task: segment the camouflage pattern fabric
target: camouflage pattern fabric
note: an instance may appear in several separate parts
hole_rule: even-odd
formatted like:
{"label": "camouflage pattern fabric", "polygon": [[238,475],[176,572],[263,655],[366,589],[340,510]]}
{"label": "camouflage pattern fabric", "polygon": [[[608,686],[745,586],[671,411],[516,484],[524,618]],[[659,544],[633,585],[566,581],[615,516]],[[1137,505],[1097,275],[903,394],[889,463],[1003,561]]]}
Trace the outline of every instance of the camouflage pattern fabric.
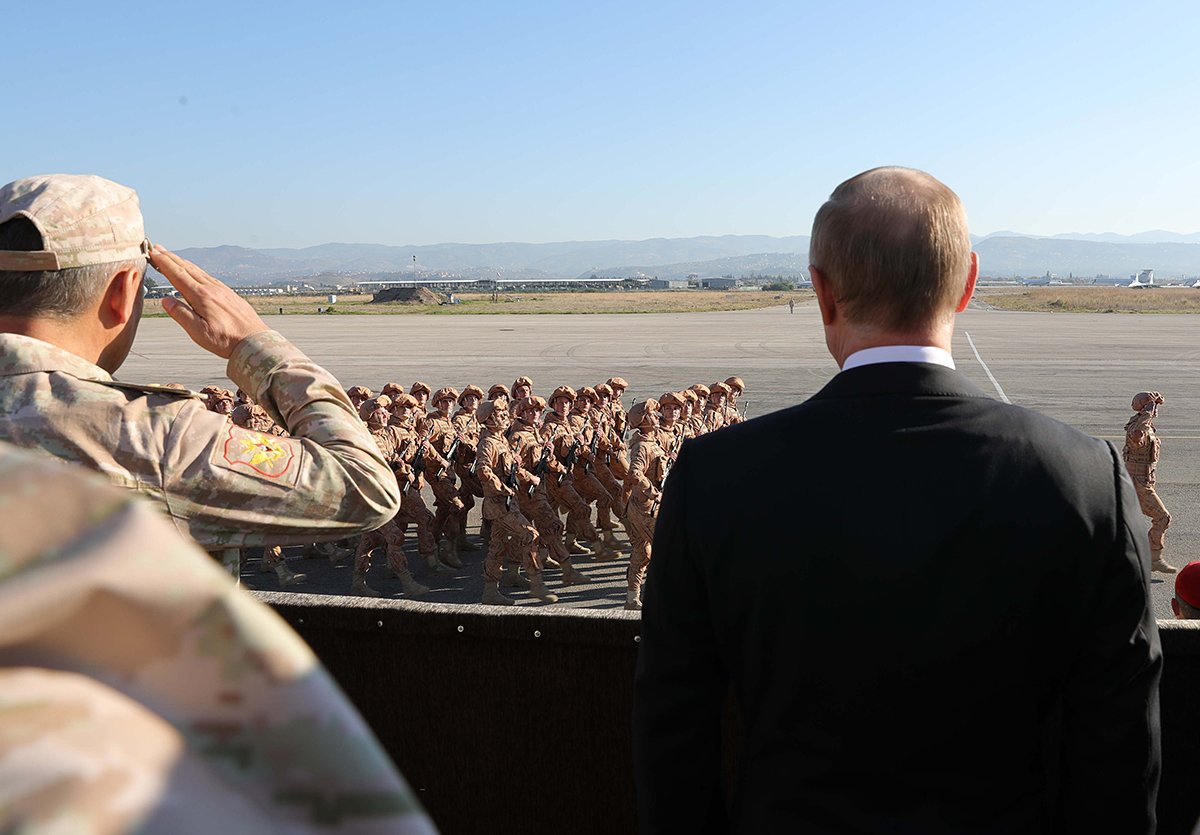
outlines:
{"label": "camouflage pattern fabric", "polygon": [[397,482],[337,381],[276,332],[266,331],[240,342],[228,362],[228,376],[294,437],[279,437],[238,427],[185,391],[116,382],[102,369],[60,348],[25,336],[0,333],[0,440],[40,450],[104,473],[113,483],[143,492],[158,500],[179,527],[208,550],[268,544],[289,545],[331,540],[380,527],[395,515],[399,502]]}
{"label": "camouflage pattern fabric", "polygon": [[148,503],[76,468],[0,446],[0,538],[0,832],[145,833],[433,833],[434,827],[365,724],[300,638],[266,607],[241,592],[201,551],[186,543]]}

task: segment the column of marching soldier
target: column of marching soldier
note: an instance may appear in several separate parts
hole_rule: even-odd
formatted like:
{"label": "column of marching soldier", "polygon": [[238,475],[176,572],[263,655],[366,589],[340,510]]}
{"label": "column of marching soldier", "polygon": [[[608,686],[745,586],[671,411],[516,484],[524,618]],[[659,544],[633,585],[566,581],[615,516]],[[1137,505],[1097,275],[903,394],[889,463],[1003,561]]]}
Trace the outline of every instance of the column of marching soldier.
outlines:
{"label": "column of marching soldier", "polygon": [[[548,604],[558,600],[544,580],[545,567],[558,569],[563,587],[588,583],[571,561],[584,556],[599,562],[619,559],[622,548],[613,531],[622,522],[629,539],[626,609],[640,609],[641,588],[651,556],[654,524],[662,487],[685,439],[744,421],[737,404],[746,387],[738,376],[710,385],[698,384],[626,407],[621,399],[629,384],[618,376],[593,387],[557,386],[546,399],[533,394],[533,380],[523,375],[507,386],[432,389],[420,380],[407,388],[390,382],[377,394],[360,385],[346,391],[402,486],[402,507],[384,527],[361,536],[354,549],[353,595],[380,596],[367,582],[374,553],[383,548],[388,572],[399,579],[405,596],[417,597],[430,590],[414,579],[402,546],[410,525],[415,528],[419,553],[431,575],[463,568],[458,552],[478,550],[466,535],[467,515],[482,498],[481,536],[486,546],[482,604],[512,605],[502,588],[522,588]],[[246,394],[209,386],[202,390],[209,408],[245,428],[268,434],[286,434]],[[290,571],[279,547],[264,550],[263,568],[275,571],[286,586],[305,578]],[[333,545],[320,552],[336,563],[351,554]],[[421,492],[427,484],[434,497],[434,511],[430,511]]]}

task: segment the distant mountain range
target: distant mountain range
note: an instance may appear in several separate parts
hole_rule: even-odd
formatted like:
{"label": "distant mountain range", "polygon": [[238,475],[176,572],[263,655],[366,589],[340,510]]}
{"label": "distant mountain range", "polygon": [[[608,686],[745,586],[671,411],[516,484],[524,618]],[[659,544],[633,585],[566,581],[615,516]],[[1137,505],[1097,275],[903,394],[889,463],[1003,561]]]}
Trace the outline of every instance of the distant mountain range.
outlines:
{"label": "distant mountain range", "polygon": [[[750,235],[730,235],[632,241],[580,241],[549,243],[442,244],[423,246],[330,243],[302,249],[255,249],[233,246],[184,249],[179,254],[234,285],[265,284],[291,280],[330,284],[394,277],[397,273],[428,279],[443,277],[520,279],[600,276],[681,278],[693,273],[703,277],[765,275],[803,276],[807,268],[808,236],[777,237]],[[1040,276],[1048,272],[1058,274],[1126,276],[1148,267],[1162,277],[1200,275],[1200,233],[1188,235],[1158,231],[1126,236],[1109,233],[1071,233],[1047,237],[1005,232],[971,237],[981,259],[983,275],[991,277]]]}

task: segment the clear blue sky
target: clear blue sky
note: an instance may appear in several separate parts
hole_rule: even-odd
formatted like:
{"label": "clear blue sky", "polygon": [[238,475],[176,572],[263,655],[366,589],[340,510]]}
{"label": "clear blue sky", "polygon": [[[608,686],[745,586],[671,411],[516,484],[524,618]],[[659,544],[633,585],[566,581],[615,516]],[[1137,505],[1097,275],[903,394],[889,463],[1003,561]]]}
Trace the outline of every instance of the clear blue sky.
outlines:
{"label": "clear blue sky", "polygon": [[891,3],[529,2],[104,4],[45,0],[5,7],[4,127],[0,131],[0,182],[47,171],[98,173],[139,189],[151,237],[169,246],[304,246],[333,241],[398,244],[668,237],[708,234],[807,234],[814,211],[839,180],[877,164],[904,164],[927,169],[961,193],[976,234],[1008,229],[1038,234],[1084,231],[1200,230],[1200,79],[1194,46],[1200,15],[1195,3]]}

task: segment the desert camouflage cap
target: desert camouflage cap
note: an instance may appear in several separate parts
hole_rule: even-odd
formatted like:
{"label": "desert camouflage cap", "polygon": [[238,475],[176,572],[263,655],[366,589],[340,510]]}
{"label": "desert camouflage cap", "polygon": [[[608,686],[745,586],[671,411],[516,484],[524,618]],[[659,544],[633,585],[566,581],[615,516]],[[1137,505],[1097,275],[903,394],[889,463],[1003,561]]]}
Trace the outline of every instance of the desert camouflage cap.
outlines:
{"label": "desert camouflage cap", "polygon": [[516,378],[512,387],[514,389],[521,385],[525,385],[532,388],[534,384],[530,377],[522,375]]}
{"label": "desert camouflage cap", "polygon": [[388,395],[380,394],[363,402],[359,407],[359,415],[362,420],[366,421],[376,409],[387,409],[391,407],[392,399]]}
{"label": "desert camouflage cap", "polygon": [[655,399],[651,398],[636,404],[629,410],[628,417],[629,424],[636,427],[642,425],[645,421],[648,414],[658,412],[659,410],[659,403]]}
{"label": "desert camouflage cap", "polygon": [[678,393],[685,400],[694,404],[699,400],[699,396],[696,391],[689,389],[684,389]]}
{"label": "desert camouflage cap", "polygon": [[392,400],[392,406],[394,409],[403,408],[415,408],[419,405],[417,399],[408,393],[402,393]]}
{"label": "desert camouflage cap", "polygon": [[1132,411],[1140,411],[1155,403],[1161,404],[1165,401],[1160,393],[1156,391],[1142,391],[1134,395],[1131,405]]}
{"label": "desert camouflage cap", "polygon": [[483,426],[494,428],[502,424],[504,416],[507,416],[507,405],[506,401],[498,400],[489,400],[480,404],[476,414],[477,418]]}
{"label": "desert camouflage cap", "polygon": [[383,386],[380,393],[385,394],[391,397],[406,393],[403,386],[394,382],[389,382]]}
{"label": "desert camouflage cap", "polygon": [[488,391],[487,396],[489,399],[493,399],[499,395],[502,395],[508,397],[510,393],[508,387],[502,384],[494,384]]}
{"label": "desert camouflage cap", "polygon": [[584,399],[585,398],[594,404],[598,402],[598,398],[596,392],[592,387],[584,386],[578,390],[576,400]]}
{"label": "desert camouflage cap", "polygon": [[598,396],[612,398],[614,394],[613,389],[606,384],[603,383],[596,386],[594,390]]}
{"label": "desert camouflage cap", "polygon": [[484,399],[485,395],[484,391],[479,386],[473,385],[468,385],[462,392],[458,399],[460,405],[467,396],[472,395],[476,396],[480,400]]}
{"label": "desert camouflage cap", "polygon": [[706,385],[697,383],[689,388],[700,397],[707,399],[710,393],[710,389]]}
{"label": "desert camouflage cap", "polygon": [[370,389],[360,385],[356,385],[347,390],[348,397],[355,398],[355,397],[364,398],[369,398],[373,395]]}
{"label": "desert camouflage cap", "polygon": [[530,409],[536,409],[540,412],[546,410],[547,404],[543,398],[536,396],[522,398],[518,403],[518,414]]}
{"label": "desert camouflage cap", "polygon": [[660,408],[669,405],[675,405],[681,408],[684,406],[684,400],[681,394],[673,392],[666,392],[658,400]]}
{"label": "desert camouflage cap", "polygon": [[435,406],[445,399],[449,399],[452,401],[457,401],[459,397],[458,391],[452,387],[443,387],[433,395],[432,400]]}
{"label": "desert camouflage cap", "polygon": [[432,389],[427,383],[420,381],[415,381],[408,392],[414,396],[423,391],[427,395],[431,393]]}
{"label": "desert camouflage cap", "polygon": [[743,380],[739,377],[735,376],[731,376],[723,382],[732,389],[736,390],[739,394],[745,390],[745,385]]}
{"label": "desert camouflage cap", "polygon": [[709,396],[717,394],[723,394],[727,396],[732,393],[732,389],[726,384],[722,382],[716,382],[709,389]]}
{"label": "desert camouflage cap", "polygon": [[620,377],[611,377],[606,382],[607,385],[614,388],[614,389],[619,388],[622,390],[628,389],[629,386],[626,380]]}
{"label": "desert camouflage cap", "polygon": [[0,251],[0,271],[49,271],[130,260],[147,256],[151,245],[145,236],[143,220],[137,195],[134,190],[94,175],[51,174],[24,178],[0,187],[0,224],[19,216],[27,218],[41,234],[43,248],[39,251]]}
{"label": "desert camouflage cap", "polygon": [[569,386],[560,386],[553,391],[549,399],[551,403],[560,398],[564,397],[571,401],[575,400],[577,395],[575,390]]}

